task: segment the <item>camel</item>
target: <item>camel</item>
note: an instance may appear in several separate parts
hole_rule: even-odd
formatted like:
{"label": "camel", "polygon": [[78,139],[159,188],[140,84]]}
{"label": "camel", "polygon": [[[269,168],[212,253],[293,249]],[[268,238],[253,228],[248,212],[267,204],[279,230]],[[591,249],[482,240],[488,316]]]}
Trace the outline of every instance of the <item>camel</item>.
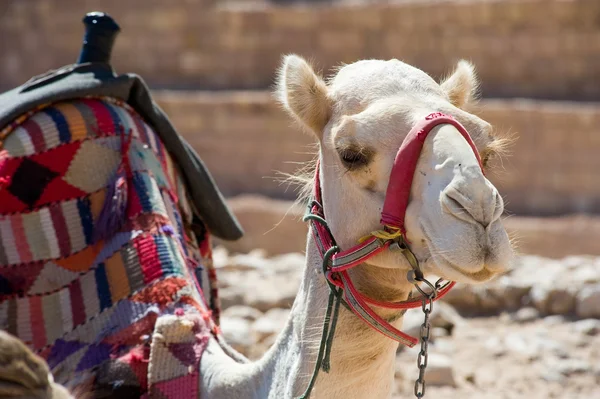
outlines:
{"label": "camel", "polygon": [[[462,109],[474,99],[478,84],[473,65],[461,60],[452,74],[439,84],[422,71],[397,60],[363,60],[343,67],[326,83],[302,57],[290,55],[284,58],[277,81],[277,97],[285,110],[318,140],[321,184],[324,213],[333,236],[341,248],[348,248],[377,227],[395,154],[412,125],[434,111],[451,115],[467,128],[486,164],[490,156],[502,146],[502,140],[493,136],[490,124]],[[496,188],[484,177],[470,148],[454,127],[444,125],[428,136],[416,168],[406,218],[406,225],[411,248],[425,272],[467,284],[482,283],[506,272],[514,256],[508,236],[502,225],[503,201]],[[223,351],[216,340],[210,342],[201,362],[201,398],[296,398],[302,395],[309,383],[317,357],[317,347],[329,291],[321,267],[322,260],[313,235],[308,233],[306,248],[306,262],[301,285],[286,325],[275,343],[258,362],[240,365]],[[311,398],[387,398],[391,396],[394,371],[394,361],[398,343],[374,331],[347,309],[341,308],[333,342],[330,372],[318,374]],[[370,297],[385,301],[402,301],[407,299],[413,286],[406,276],[411,267],[400,252],[384,251],[351,271],[351,276],[358,289]],[[378,314],[399,328],[403,321],[396,311],[378,309]],[[305,192],[311,191],[314,181],[308,180]]]}
{"label": "camel", "polygon": [[[331,79],[324,80],[305,59],[297,55],[286,55],[282,61],[277,80],[276,96],[285,111],[319,142],[318,164],[314,164],[322,194],[322,210],[332,236],[341,250],[349,248],[381,227],[379,219],[383,206],[395,156],[406,135],[414,125],[433,113],[448,114],[466,128],[477,150],[477,154],[453,124],[435,126],[425,140],[414,173],[405,217],[406,241],[425,276],[436,276],[463,284],[481,284],[508,271],[514,255],[509,238],[502,224],[503,199],[481,169],[478,154],[485,168],[489,158],[502,146],[503,140],[495,136],[490,124],[464,109],[475,99],[478,83],[473,64],[461,60],[450,75],[439,83],[421,70],[397,60],[362,60],[339,68]],[[227,346],[221,336],[211,336],[199,362],[199,397],[217,399],[245,398],[389,398],[392,394],[395,356],[399,343],[375,330],[338,301],[337,323],[329,349],[327,372],[314,366],[321,360],[319,346],[331,289],[322,268],[323,260],[317,237],[312,230],[306,237],[306,261],[299,290],[286,324],[271,348],[257,362],[250,362]],[[414,266],[403,252],[385,249],[347,272],[359,293],[378,301],[398,303],[409,299],[415,282],[408,277]],[[6,375],[7,364],[28,369],[46,384],[34,398],[71,398],[53,380],[47,369],[32,361],[24,363],[18,359],[35,357],[24,345],[0,365],[0,375]],[[374,306],[376,314],[396,329],[401,329],[403,311]],[[31,392],[39,386],[20,376],[8,381],[27,388],[20,392]],[[305,180],[305,193],[314,195],[315,176]],[[10,339],[0,334],[0,344]]]}

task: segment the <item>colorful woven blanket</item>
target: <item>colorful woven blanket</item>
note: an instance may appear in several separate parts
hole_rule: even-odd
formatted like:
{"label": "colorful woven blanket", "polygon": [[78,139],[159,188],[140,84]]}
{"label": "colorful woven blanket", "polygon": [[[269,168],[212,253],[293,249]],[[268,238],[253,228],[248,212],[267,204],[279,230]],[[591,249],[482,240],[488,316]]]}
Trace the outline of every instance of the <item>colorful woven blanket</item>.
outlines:
{"label": "colorful woven blanket", "polygon": [[[198,398],[198,362],[210,335],[218,333],[218,299],[211,259],[209,231],[193,215],[177,168],[152,129],[127,104],[107,98],[87,98],[46,105],[28,113],[0,132],[0,327],[17,336],[48,361],[56,380],[76,393],[94,391],[100,398],[105,390],[115,397]],[[205,299],[202,288],[210,294]]]}

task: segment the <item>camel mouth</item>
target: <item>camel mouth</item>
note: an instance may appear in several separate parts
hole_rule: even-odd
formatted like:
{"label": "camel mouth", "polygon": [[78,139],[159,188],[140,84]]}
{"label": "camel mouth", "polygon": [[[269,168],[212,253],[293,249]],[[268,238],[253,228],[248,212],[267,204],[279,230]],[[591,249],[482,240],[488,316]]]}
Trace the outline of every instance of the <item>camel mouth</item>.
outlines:
{"label": "camel mouth", "polygon": [[432,259],[441,273],[443,274],[449,268],[460,275],[462,278],[451,277],[452,280],[469,280],[463,282],[478,283],[487,282],[498,275],[498,273],[491,270],[484,264],[478,271],[467,271],[442,256],[433,256]]}
{"label": "camel mouth", "polygon": [[481,268],[477,270],[466,270],[449,259],[442,252],[437,250],[435,243],[431,238],[425,226],[421,225],[422,230],[429,250],[429,255],[426,261],[440,276],[449,280],[457,281],[467,283],[481,283],[489,281],[498,276],[504,274],[505,270],[504,268],[493,267],[484,262]]}

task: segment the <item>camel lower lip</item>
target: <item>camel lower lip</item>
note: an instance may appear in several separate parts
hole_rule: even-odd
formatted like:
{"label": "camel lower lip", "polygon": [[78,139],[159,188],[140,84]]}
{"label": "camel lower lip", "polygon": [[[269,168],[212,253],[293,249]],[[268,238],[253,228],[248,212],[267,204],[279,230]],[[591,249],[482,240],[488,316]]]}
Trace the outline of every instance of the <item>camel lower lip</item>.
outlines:
{"label": "camel lower lip", "polygon": [[485,265],[477,271],[472,272],[468,272],[441,256],[439,256],[435,261],[439,266],[440,260],[447,266],[464,276],[468,277],[470,279],[477,281],[484,281],[489,280],[495,274],[489,270]]}
{"label": "camel lower lip", "polygon": [[456,272],[472,280],[477,281],[484,281],[488,280],[493,277],[494,273],[488,269],[484,264],[481,269],[473,272],[469,272],[464,270],[460,267],[447,259],[444,256],[440,255],[435,256],[433,255],[436,251],[434,244],[429,235],[427,230],[424,225],[421,225],[421,229],[424,235],[431,253],[430,258],[439,268],[443,268],[444,266],[449,267]]}

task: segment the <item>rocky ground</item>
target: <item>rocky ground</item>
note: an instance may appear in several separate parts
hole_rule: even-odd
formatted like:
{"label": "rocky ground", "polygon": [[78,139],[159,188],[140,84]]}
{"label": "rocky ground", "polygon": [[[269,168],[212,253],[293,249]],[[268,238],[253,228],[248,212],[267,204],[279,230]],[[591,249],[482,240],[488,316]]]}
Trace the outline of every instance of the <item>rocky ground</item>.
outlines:
{"label": "rocky ground", "polygon": [[[563,399],[600,398],[600,257],[574,256],[556,260],[532,256],[521,256],[512,272],[492,283],[474,288],[460,285],[434,308],[432,320],[434,326],[427,378],[427,397],[446,398],[559,398]],[[257,358],[267,349],[284,324],[299,285],[300,271],[303,266],[303,255],[293,253],[266,258],[261,251],[240,255],[229,255],[225,249],[217,248],[215,252],[223,309],[222,328],[229,342],[237,349],[251,358]],[[397,359],[395,399],[412,397],[413,382],[417,375],[416,360],[418,348],[398,350]],[[422,320],[418,310],[411,310],[405,315],[404,330],[415,334]]]}

